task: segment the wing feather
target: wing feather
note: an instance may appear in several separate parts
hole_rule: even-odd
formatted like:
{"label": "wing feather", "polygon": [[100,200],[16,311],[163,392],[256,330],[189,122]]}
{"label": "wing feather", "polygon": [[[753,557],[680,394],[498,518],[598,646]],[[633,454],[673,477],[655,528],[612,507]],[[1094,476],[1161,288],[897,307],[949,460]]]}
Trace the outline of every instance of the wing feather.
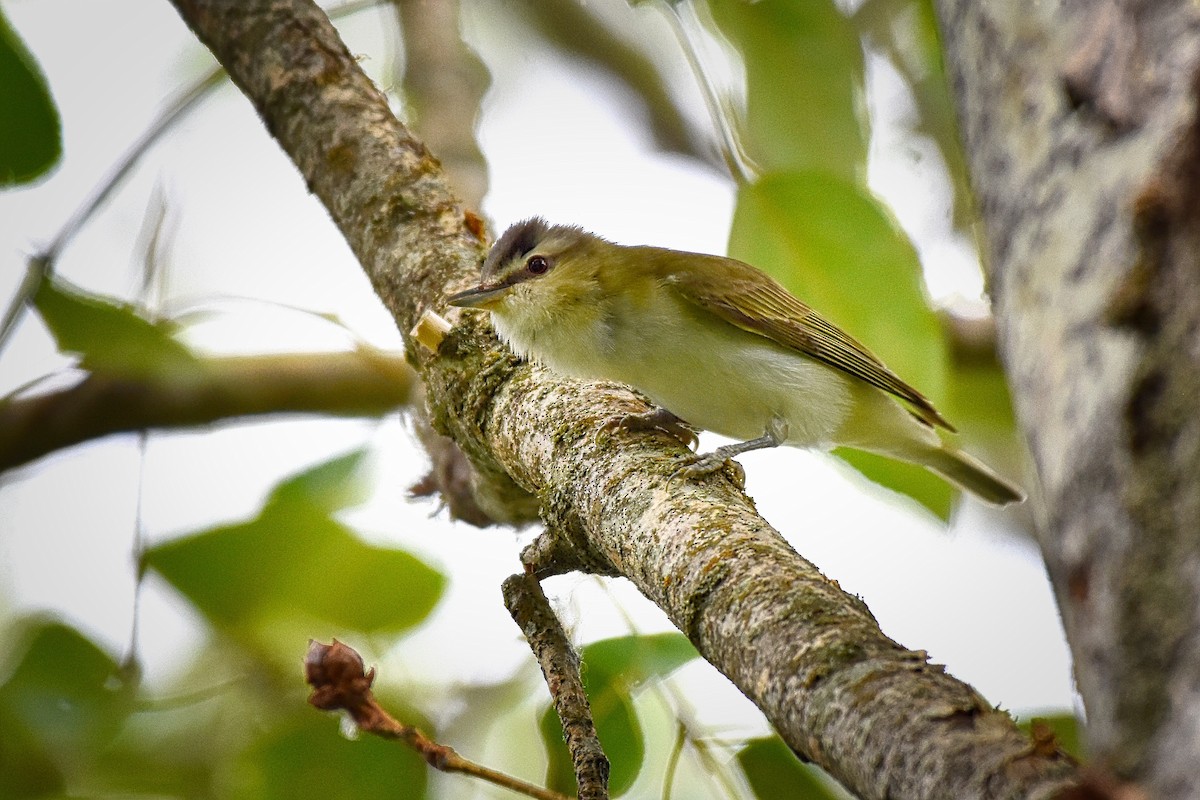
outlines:
{"label": "wing feather", "polygon": [[843,371],[891,394],[905,402],[916,417],[929,425],[955,430],[925,397],[898,377],[864,346],[788,292],[784,287],[764,273],[740,261],[713,256],[701,257],[715,262],[712,269],[697,268],[694,255],[689,254],[688,264],[678,263],[664,278],[683,298],[741,328],[769,339]]}

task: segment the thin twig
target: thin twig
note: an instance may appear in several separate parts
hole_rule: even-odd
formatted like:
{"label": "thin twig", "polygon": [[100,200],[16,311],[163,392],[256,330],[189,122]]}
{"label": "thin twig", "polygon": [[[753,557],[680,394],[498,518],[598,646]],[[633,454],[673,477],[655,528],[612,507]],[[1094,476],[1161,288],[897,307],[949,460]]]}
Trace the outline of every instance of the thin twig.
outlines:
{"label": "thin twig", "polygon": [[607,800],[609,764],[595,730],[588,701],[581,681],[579,656],[571,646],[535,575],[528,572],[507,578],[502,585],[505,605],[525,636],[541,668],[561,722],[575,771],[580,800]]}
{"label": "thin twig", "polygon": [[443,772],[467,774],[538,800],[570,800],[567,796],[527,782],[473,762],[461,756],[450,747],[434,742],[414,726],[402,724],[379,705],[371,690],[375,674],[374,668],[365,672],[362,657],[349,646],[335,640],[330,646],[312,640],[305,660],[305,679],[314,688],[308,703],[322,710],[346,710],[360,730],[385,738],[403,742],[419,754],[430,766]]}

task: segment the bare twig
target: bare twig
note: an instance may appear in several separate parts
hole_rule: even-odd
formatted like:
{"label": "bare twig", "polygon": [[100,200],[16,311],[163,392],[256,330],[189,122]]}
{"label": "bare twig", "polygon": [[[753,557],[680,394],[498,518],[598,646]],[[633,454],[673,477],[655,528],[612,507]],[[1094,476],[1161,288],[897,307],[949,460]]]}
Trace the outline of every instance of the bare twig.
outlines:
{"label": "bare twig", "polygon": [[313,688],[308,703],[322,710],[346,710],[360,730],[387,739],[401,741],[419,754],[430,766],[443,772],[466,774],[539,800],[569,800],[568,796],[535,785],[473,762],[461,756],[449,746],[438,744],[415,727],[401,723],[389,714],[376,700],[371,690],[375,675],[375,668],[365,671],[362,657],[349,646],[335,640],[330,646],[312,640],[305,660],[305,679]]}
{"label": "bare twig", "polygon": [[541,668],[563,728],[564,737],[574,765],[580,800],[606,800],[608,796],[609,761],[604,753],[593,723],[589,703],[581,681],[579,656],[568,640],[536,577],[528,573],[511,576],[502,583],[505,605],[525,636]]}

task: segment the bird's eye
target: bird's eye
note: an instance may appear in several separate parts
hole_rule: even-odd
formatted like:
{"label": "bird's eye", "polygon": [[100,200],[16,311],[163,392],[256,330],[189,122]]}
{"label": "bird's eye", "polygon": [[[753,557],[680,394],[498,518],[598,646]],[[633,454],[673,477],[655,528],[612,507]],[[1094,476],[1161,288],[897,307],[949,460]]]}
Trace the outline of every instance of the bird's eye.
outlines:
{"label": "bird's eye", "polygon": [[527,270],[532,274],[539,275],[546,273],[550,266],[548,261],[544,256],[538,255],[534,255],[529,258],[526,263]]}

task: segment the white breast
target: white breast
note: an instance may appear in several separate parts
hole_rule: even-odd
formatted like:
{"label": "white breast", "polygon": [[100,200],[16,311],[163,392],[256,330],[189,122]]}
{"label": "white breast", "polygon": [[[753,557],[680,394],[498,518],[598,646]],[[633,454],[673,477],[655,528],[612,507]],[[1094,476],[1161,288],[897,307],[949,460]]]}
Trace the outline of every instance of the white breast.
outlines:
{"label": "white breast", "polygon": [[[743,441],[761,436],[774,419],[788,422],[788,443],[800,446],[829,446],[852,401],[847,378],[844,374],[762,337],[722,322],[663,290],[637,308],[626,306],[592,307],[554,320],[542,319],[539,325],[528,324],[531,315],[494,314],[494,327],[519,354],[538,358],[557,372],[582,378],[613,380],[634,386],[660,405],[695,426]],[[527,324],[517,324],[511,317],[520,315]]]}

